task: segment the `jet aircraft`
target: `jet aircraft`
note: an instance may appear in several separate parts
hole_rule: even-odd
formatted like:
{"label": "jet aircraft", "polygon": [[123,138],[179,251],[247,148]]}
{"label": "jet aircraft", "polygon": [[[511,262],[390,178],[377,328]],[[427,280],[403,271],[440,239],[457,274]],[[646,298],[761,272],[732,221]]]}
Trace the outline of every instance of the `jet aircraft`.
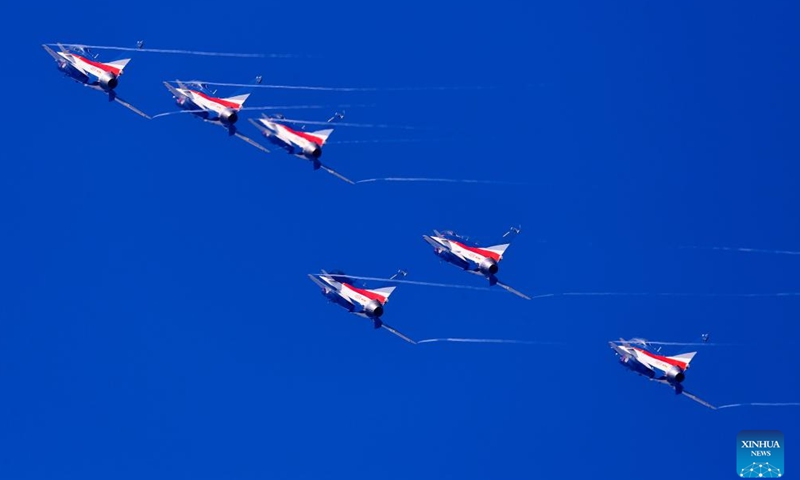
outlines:
{"label": "jet aircraft", "polygon": [[[321,274],[310,274],[309,278],[322,289],[322,294],[332,302],[344,308],[354,314],[372,321],[375,329],[383,328],[387,330],[413,345],[415,342],[405,335],[383,322],[381,318],[384,313],[384,307],[396,287],[392,286],[370,289],[356,286],[354,280],[349,278],[342,272],[327,272],[323,269]],[[400,271],[388,280],[392,280],[400,276],[405,276],[406,272]]]}
{"label": "jet aircraft", "polygon": [[434,248],[434,253],[443,260],[460,268],[470,273],[486,277],[491,285],[497,285],[516,295],[529,300],[530,298],[524,294],[499,281],[496,275],[499,270],[499,263],[503,258],[505,252],[510,245],[510,241],[520,232],[520,228],[513,227],[502,236],[507,243],[484,247],[451,231],[441,232],[434,230],[435,236],[423,235],[423,239]]}
{"label": "jet aircraft", "polygon": [[177,80],[175,87],[169,82],[164,82],[164,86],[171,92],[176,103],[183,110],[196,116],[205,122],[222,127],[227,131],[229,135],[234,136],[267,153],[269,150],[238,131],[236,124],[239,118],[239,113],[250,94],[243,94],[224,98],[217,96],[215,91],[210,91],[205,85],[198,83],[184,83]]}
{"label": "jet aircraft", "polygon": [[697,352],[692,352],[671,356],[665,356],[651,349],[645,339],[634,339],[628,340],[620,339],[619,342],[609,342],[609,345],[619,357],[620,364],[632,371],[651,380],[672,387],[677,395],[681,394],[709,408],[716,410],[716,407],[685,390],[683,383],[685,379],[685,373]]}
{"label": "jet aircraft", "polygon": [[72,47],[68,49],[59,44],[59,51],[55,51],[47,45],[41,45],[45,50],[55,61],[59,70],[73,80],[91,89],[107,94],[109,101],[115,101],[137,114],[145,118],[150,119],[148,115],[143,112],[118,96],[116,90],[121,76],[130,59],[123,59],[104,63],[97,60],[98,55],[91,53],[87,47]]}
{"label": "jet aircraft", "polygon": [[[258,120],[248,119],[252,124],[258,128],[266,139],[278,147],[283,149],[289,154],[312,163],[314,170],[322,169],[331,174],[353,185],[355,183],[351,180],[345,177],[320,161],[323,147],[333,130],[329,129],[308,132],[301,128],[293,128],[281,122],[281,116],[272,116],[263,115]],[[344,118],[343,114],[337,112],[334,116],[329,119],[328,124]]]}

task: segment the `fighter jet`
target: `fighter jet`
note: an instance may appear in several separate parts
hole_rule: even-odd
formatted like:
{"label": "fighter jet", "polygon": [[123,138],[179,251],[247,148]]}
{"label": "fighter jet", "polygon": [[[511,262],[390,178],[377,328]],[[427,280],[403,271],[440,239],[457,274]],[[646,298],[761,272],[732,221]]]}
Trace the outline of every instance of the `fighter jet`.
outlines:
{"label": "fighter jet", "polygon": [[109,101],[115,101],[139,115],[150,120],[149,116],[118,96],[116,90],[121,76],[130,59],[123,59],[104,63],[97,60],[98,55],[92,55],[88,48],[72,46],[70,50],[59,44],[59,52],[54,51],[47,45],[41,45],[45,50],[55,61],[59,70],[73,80],[89,88],[107,94]]}
{"label": "fighter jet", "polygon": [[709,408],[716,410],[716,407],[685,390],[682,383],[685,379],[685,373],[697,352],[692,352],[671,356],[664,356],[651,350],[646,340],[640,339],[633,339],[629,340],[620,339],[619,342],[609,342],[609,345],[619,357],[621,365],[638,374],[656,382],[669,386],[674,389],[676,394],[681,394]]}
{"label": "fighter jet", "polygon": [[[370,289],[355,286],[355,282],[342,272],[335,272],[329,273],[323,270],[321,274],[310,274],[309,278],[322,289],[322,294],[330,300],[354,314],[372,321],[375,329],[383,328],[410,343],[415,344],[413,340],[383,322],[381,318],[384,312],[384,307],[396,287],[392,286]],[[389,279],[391,280],[407,274],[400,271]]]}
{"label": "fighter jet", "polygon": [[435,254],[443,260],[460,268],[470,273],[486,277],[491,285],[497,285],[516,295],[529,300],[529,297],[499,281],[496,275],[499,270],[499,264],[513,237],[520,233],[520,228],[512,227],[503,237],[508,242],[506,243],[483,247],[465,237],[459,235],[452,231],[441,232],[434,230],[434,236],[423,235],[423,239],[433,247]]}
{"label": "fighter jet", "polygon": [[[204,85],[200,83],[184,83],[176,80],[175,86],[168,82],[162,82],[173,96],[177,105],[184,111],[192,114],[205,122],[219,126],[225,129],[229,135],[236,137],[269,154],[269,150],[238,131],[236,125],[239,118],[239,113],[250,94],[248,93],[224,98],[217,96],[216,91],[211,91]],[[169,112],[155,116],[167,115],[174,112]]]}
{"label": "fighter jet", "polygon": [[[355,183],[321,162],[322,149],[333,129],[326,129],[314,131],[306,131],[302,128],[291,127],[281,122],[282,116],[263,116],[257,120],[249,119],[252,124],[258,128],[266,139],[273,144],[283,149],[289,154],[312,163],[314,170],[321,169],[351,184]],[[326,123],[332,123],[343,118],[343,114],[337,112]]]}

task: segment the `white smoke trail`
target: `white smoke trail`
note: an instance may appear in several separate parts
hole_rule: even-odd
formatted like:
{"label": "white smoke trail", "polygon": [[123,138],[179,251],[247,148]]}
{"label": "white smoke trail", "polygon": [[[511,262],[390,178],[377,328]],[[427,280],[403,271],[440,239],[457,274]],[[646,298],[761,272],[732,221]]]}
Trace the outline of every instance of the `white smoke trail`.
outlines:
{"label": "white smoke trail", "polygon": [[[303,56],[292,54],[278,54],[246,53],[214,52],[176,49],[163,49],[141,48],[113,46],[87,45],[81,44],[60,44],[66,47],[71,47],[87,49],[140,52],[151,53],[176,54],[222,57],[249,58],[303,58]],[[59,44],[47,44],[50,46],[59,46]]]}
{"label": "white smoke trail", "polygon": [[386,177],[384,178],[374,178],[357,181],[356,183],[391,182],[415,182],[438,183],[458,183],[481,184],[504,185],[530,185],[525,183],[503,181],[485,180],[459,179],[435,178],[411,177]]}
{"label": "white smoke trail", "polygon": [[713,343],[691,342],[665,342],[645,340],[645,343],[652,345],[677,346],[721,346],[729,347],[740,346],[745,346],[740,344],[727,344]]}
{"label": "white smoke trail", "polygon": [[[363,107],[368,107],[373,105],[287,105],[285,106],[271,106],[249,107],[243,107],[238,110],[243,111],[256,111],[279,110],[317,109],[340,108]],[[179,110],[161,113],[153,116],[152,118],[157,118],[171,115],[189,113],[201,113],[207,110],[196,109],[194,110]]]}
{"label": "white smoke trail", "polygon": [[445,288],[450,288],[474,290],[487,291],[499,291],[486,287],[481,287],[466,285],[450,284],[427,282],[405,280],[371,277],[362,277],[360,276],[344,275],[348,278],[355,280],[376,281],[396,283]]}
{"label": "white smoke trail", "polygon": [[422,143],[427,142],[448,141],[448,139],[441,139],[436,138],[432,139],[382,139],[360,140],[339,140],[329,141],[325,144],[370,144],[393,143]]}
{"label": "white smoke trail", "polygon": [[800,296],[800,292],[757,293],[686,293],[664,292],[567,292],[565,293],[559,293],[551,294],[551,296],[620,296],[643,297],[651,296],[670,297],[680,297],[737,298],[779,297],[793,297]]}
{"label": "white smoke trail", "polygon": [[719,406],[716,408],[719,409],[732,408],[748,406],[778,407],[789,406],[800,406],[800,402],[787,402],[783,403],[747,403],[731,404]]}
{"label": "white smoke trail", "polygon": [[752,253],[760,253],[782,255],[800,255],[800,251],[779,250],[754,248],[734,247],[712,247],[690,246],[681,247],[681,248],[688,249],[723,251],[735,252]]}
{"label": "white smoke trail", "polygon": [[152,116],[151,118],[154,119],[162,117],[174,115],[179,114],[202,113],[206,111],[204,110],[176,110],[178,111],[173,111],[160,113]]}
{"label": "white smoke trail", "polygon": [[330,109],[353,108],[359,108],[374,107],[376,104],[346,104],[344,105],[297,105],[275,106],[247,107],[243,107],[239,110],[285,110],[308,109]]}
{"label": "white smoke trail", "polygon": [[521,340],[499,339],[466,338],[465,338],[434,338],[417,341],[416,344],[440,342],[463,343],[476,343],[499,344],[539,345],[549,345],[566,346],[567,344],[563,342],[526,341]]}
{"label": "white smoke trail", "polygon": [[419,87],[339,87],[317,86],[284,85],[264,84],[252,85],[236,83],[215,82],[203,81],[192,81],[209,85],[235,87],[248,87],[274,89],[318,91],[351,92],[388,92],[411,91],[439,91],[462,90],[491,90],[496,89],[499,87],[485,86],[441,86]]}
{"label": "white smoke trail", "polygon": [[311,125],[324,125],[332,128],[339,127],[377,128],[390,129],[421,130],[426,130],[426,129],[419,127],[400,125],[376,124],[349,123],[341,122],[310,121],[305,120],[278,118],[273,118],[270,120],[280,123],[293,123]]}

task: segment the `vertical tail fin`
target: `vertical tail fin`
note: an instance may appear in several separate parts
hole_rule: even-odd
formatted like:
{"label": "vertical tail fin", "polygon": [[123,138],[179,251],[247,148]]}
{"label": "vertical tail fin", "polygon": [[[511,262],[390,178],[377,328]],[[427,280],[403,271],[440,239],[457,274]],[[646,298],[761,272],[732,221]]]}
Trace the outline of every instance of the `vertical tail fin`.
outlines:
{"label": "vertical tail fin", "polygon": [[689,352],[687,353],[681,354],[673,356],[666,357],[672,359],[685,364],[685,368],[688,368],[690,363],[696,354],[698,352]]}
{"label": "vertical tail fin", "polygon": [[250,95],[249,93],[245,94],[229,97],[221,99],[232,103],[239,105],[239,108],[241,108]]}
{"label": "vertical tail fin", "polygon": [[118,70],[120,75],[121,74],[122,74],[124,69],[131,60],[132,59],[120,59],[122,60],[118,60],[110,62],[105,62],[104,65],[106,65]]}
{"label": "vertical tail fin", "polygon": [[505,252],[510,245],[511,241],[520,233],[522,227],[512,227],[502,236],[504,243],[487,247],[481,247],[481,249],[491,252],[497,255],[502,259]]}
{"label": "vertical tail fin", "polygon": [[234,95],[226,98],[222,98],[222,100],[236,104],[241,108],[252,93],[255,86],[261,84],[262,80],[262,75],[256,76],[251,85],[245,86],[236,90]]}
{"label": "vertical tail fin", "polygon": [[309,132],[309,134],[321,139],[322,144],[324,145],[324,144],[333,131],[333,129],[327,129],[325,130],[321,130],[313,132]]}
{"label": "vertical tail fin", "polygon": [[510,244],[506,243],[508,244],[503,244],[486,247],[481,247],[481,250],[485,250],[496,254],[502,259],[504,253],[510,245]]}
{"label": "vertical tail fin", "polygon": [[384,299],[382,303],[385,303],[396,288],[397,287],[391,286],[389,287],[385,287],[374,289],[368,289],[367,291],[378,295]]}

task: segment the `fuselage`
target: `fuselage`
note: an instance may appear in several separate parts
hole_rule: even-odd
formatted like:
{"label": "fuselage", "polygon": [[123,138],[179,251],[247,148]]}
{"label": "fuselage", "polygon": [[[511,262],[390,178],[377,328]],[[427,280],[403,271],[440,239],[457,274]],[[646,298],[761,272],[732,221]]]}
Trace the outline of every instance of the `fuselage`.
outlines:
{"label": "fuselage", "polygon": [[175,102],[177,106],[184,110],[190,111],[194,115],[207,120],[211,116],[209,111],[202,108],[191,100],[188,96],[182,96],[175,97]]}
{"label": "fuselage", "polygon": [[86,84],[90,84],[90,80],[88,76],[73,66],[69,61],[65,60],[60,60],[57,64],[59,70],[68,76],[72,79],[80,83]]}
{"label": "fuselage", "polygon": [[58,69],[77,82],[89,85],[98,85],[102,87],[106,90],[112,90],[116,87],[121,70],[115,67],[88,59],[79,55],[65,52],[57,52],[58,57],[57,64]]}
{"label": "fuselage", "polygon": [[466,270],[475,270],[477,267],[477,265],[466,260],[458,256],[451,252],[449,248],[443,247],[434,247],[434,252],[437,256],[451,264],[455,265],[460,268]]}
{"label": "fuselage", "polygon": [[661,380],[665,380],[674,385],[680,384],[684,379],[685,375],[685,371],[688,367],[688,363],[680,359],[680,356],[674,357],[666,357],[641,348],[628,345],[617,345],[615,349],[620,356],[619,360],[622,365],[635,372],[648,377]]}
{"label": "fuselage", "polygon": [[356,313],[365,313],[372,317],[380,317],[383,312],[383,306],[388,298],[377,293],[364,289],[357,288],[350,284],[345,282],[340,282],[329,276],[321,275],[318,277],[327,287],[322,292],[324,296],[351,312]]}
{"label": "fuselage", "polygon": [[655,371],[649,368],[635,358],[629,355],[621,355],[619,358],[619,362],[625,367],[633,371],[638,374],[645,376],[649,378],[655,378]]}
{"label": "fuselage", "polygon": [[426,236],[425,238],[434,248],[434,253],[441,258],[466,270],[480,271],[480,265],[491,261],[496,266],[501,257],[497,253],[484,249],[467,245],[463,242],[441,236]]}
{"label": "fuselage", "polygon": [[[364,312],[368,305],[378,302],[382,306],[386,301],[386,297],[371,291],[355,287],[347,282],[340,282],[328,276],[322,275],[318,278],[332,288],[322,293],[327,297],[333,299],[340,305],[352,312]],[[379,316],[383,313],[382,307],[376,316]]]}
{"label": "fuselage", "polygon": [[237,111],[242,107],[239,104],[211,96],[202,92],[184,88],[179,88],[175,90],[180,94],[176,97],[176,103],[180,108],[191,111],[195,115],[204,119],[219,120],[229,124],[234,124],[238,119]]}
{"label": "fuselage", "polygon": [[322,153],[322,147],[324,140],[306,132],[295,130],[287,126],[280,123],[270,121],[262,118],[259,122],[264,127],[263,134],[269,142],[287,151],[289,154],[301,156],[312,161],[319,158]]}

